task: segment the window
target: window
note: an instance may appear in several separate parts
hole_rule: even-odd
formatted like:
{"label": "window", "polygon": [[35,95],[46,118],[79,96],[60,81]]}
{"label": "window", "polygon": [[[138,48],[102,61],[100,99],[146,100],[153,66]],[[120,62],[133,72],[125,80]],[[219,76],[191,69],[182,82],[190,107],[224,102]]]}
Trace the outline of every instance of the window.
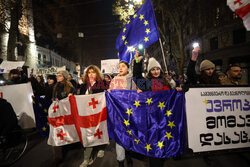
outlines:
{"label": "window", "polygon": [[238,30],[234,30],[233,33],[233,43],[235,44],[244,43],[246,40],[246,30],[244,29],[236,29]]}
{"label": "window", "polygon": [[210,41],[210,48],[211,50],[215,50],[218,49],[218,37],[213,37],[215,38],[211,38]]}
{"label": "window", "polygon": [[43,64],[46,64],[46,55],[43,55]]}
{"label": "window", "polygon": [[41,64],[41,54],[39,52],[38,57],[38,64]]}

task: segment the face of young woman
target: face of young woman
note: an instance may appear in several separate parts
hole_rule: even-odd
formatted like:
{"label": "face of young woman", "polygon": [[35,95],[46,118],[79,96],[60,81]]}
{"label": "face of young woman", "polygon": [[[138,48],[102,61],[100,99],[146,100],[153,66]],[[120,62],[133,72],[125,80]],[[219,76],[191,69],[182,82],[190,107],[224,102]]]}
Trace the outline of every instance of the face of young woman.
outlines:
{"label": "face of young woman", "polygon": [[88,77],[91,82],[94,81],[96,81],[96,76],[97,76],[96,72],[92,69],[91,68],[88,72]]}
{"label": "face of young woman", "polygon": [[39,84],[41,82],[41,78],[39,77],[36,78],[38,82]]}
{"label": "face of young woman", "polygon": [[56,79],[57,77],[57,82],[61,82],[65,79],[64,78],[62,74],[57,74]]}
{"label": "face of young woman", "polygon": [[214,68],[211,68],[204,70],[204,73],[208,76],[212,76],[213,72],[214,72]]}
{"label": "face of young woman", "polygon": [[161,73],[160,68],[156,67],[155,67],[151,69],[150,72],[154,78],[158,78],[160,75],[160,71]]}
{"label": "face of young woman", "polygon": [[124,76],[128,74],[129,70],[129,69],[126,64],[122,63],[120,63],[119,66],[119,74],[122,76]]}
{"label": "face of young woman", "polygon": [[54,84],[54,80],[52,79],[48,79],[48,84],[50,85]]}

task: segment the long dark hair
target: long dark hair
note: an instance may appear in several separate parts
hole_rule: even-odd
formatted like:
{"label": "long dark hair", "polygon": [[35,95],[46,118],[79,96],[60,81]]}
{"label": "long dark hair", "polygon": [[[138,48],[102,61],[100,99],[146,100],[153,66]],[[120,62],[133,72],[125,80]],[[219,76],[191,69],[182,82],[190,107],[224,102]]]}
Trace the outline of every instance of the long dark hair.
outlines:
{"label": "long dark hair", "polygon": [[170,85],[167,79],[167,77],[165,73],[163,72],[161,68],[160,69],[160,76],[158,78],[154,78],[151,72],[151,69],[146,76],[146,78],[150,80],[155,79],[162,79],[163,81],[163,85],[169,87],[170,89]]}
{"label": "long dark hair", "polygon": [[213,76],[207,76],[204,71],[202,71],[200,77],[201,84],[215,85],[219,85],[221,84],[218,76],[214,71],[212,75]]}

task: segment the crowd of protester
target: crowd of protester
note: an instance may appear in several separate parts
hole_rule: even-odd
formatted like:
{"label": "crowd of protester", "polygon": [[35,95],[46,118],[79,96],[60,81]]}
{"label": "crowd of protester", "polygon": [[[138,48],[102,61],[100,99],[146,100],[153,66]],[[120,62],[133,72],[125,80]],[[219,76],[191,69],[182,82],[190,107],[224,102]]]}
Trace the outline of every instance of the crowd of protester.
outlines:
{"label": "crowd of protester", "polygon": [[[242,80],[242,70],[240,66],[236,64],[230,64],[225,72],[215,72],[215,64],[209,60],[203,60],[199,66],[199,73],[196,72],[195,67],[199,56],[200,48],[196,47],[192,52],[192,56],[189,62],[186,75],[176,75],[176,72],[169,70],[168,72],[164,72],[159,62],[154,58],[149,59],[146,73],[142,70],[144,56],[138,56],[138,50],[136,52],[133,64],[133,73],[129,73],[130,66],[127,62],[121,61],[119,64],[119,72],[115,77],[113,73],[109,74],[102,74],[97,66],[93,65],[88,66],[85,70],[85,73],[81,74],[77,80],[70,74],[66,71],[60,71],[55,75],[48,75],[45,80],[44,77],[39,75],[37,76],[32,75],[28,77],[21,69],[12,69],[9,73],[8,80],[5,80],[1,74],[0,79],[4,81],[0,85],[7,85],[27,83],[30,82],[32,86],[34,96],[54,100],[60,100],[73,94],[82,95],[92,94],[106,91],[110,91],[113,89],[122,89],[135,90],[139,93],[146,91],[161,91],[175,89],[178,91],[182,91],[186,92],[191,87],[238,86],[247,86],[248,84]],[[85,148],[84,153],[84,159],[80,167],[85,167],[93,163],[94,159],[97,157],[103,157],[104,153],[105,145]],[[124,166],[124,160],[127,159],[127,165],[131,167],[133,163],[131,157],[127,154],[125,154],[125,149],[117,143],[116,146],[117,160],[120,167]],[[163,166],[164,160],[155,158],[149,158],[150,166],[158,165],[156,166]],[[62,158],[61,151],[64,147],[53,147],[52,149],[57,160]],[[6,104],[6,101],[0,99],[0,106]],[[6,134],[1,133],[0,140]],[[6,129],[1,130],[5,133]],[[12,120],[16,122],[18,120],[14,119]],[[1,120],[1,126],[3,126]]]}

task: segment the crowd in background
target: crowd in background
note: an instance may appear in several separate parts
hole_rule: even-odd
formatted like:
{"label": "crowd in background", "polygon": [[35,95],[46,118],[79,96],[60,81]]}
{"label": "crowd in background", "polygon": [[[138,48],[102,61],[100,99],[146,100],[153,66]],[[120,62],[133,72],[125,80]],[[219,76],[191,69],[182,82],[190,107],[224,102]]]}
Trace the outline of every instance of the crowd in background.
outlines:
{"label": "crowd in background", "polygon": [[[225,73],[219,72],[220,73],[215,72],[215,64],[209,60],[203,60],[199,66],[199,73],[196,72],[195,68],[199,54],[201,48],[197,47],[192,51],[192,56],[189,62],[186,75],[177,75],[175,71],[164,72],[159,62],[155,58],[150,58],[148,62],[147,71],[143,71],[143,62],[144,57],[139,55],[137,50],[133,61],[132,73],[129,73],[130,69],[130,65],[126,62],[122,61],[119,64],[119,74],[102,74],[99,68],[95,65],[91,65],[86,68],[84,73],[80,75],[80,78],[76,79],[66,71],[60,71],[55,75],[47,75],[46,81],[41,75],[35,76],[36,75],[28,76],[23,72],[21,68],[17,69],[12,69],[9,73],[7,81],[0,74],[1,85],[7,85],[27,83],[30,82],[32,86],[34,96],[52,100],[60,100],[73,94],[80,95],[92,94],[106,91],[110,91],[113,89],[122,89],[135,90],[139,93],[146,91],[161,91],[175,89],[178,91],[182,91],[186,92],[191,87],[201,87],[238,86],[247,86],[250,84],[242,81],[242,70],[240,66],[236,64],[229,65]],[[81,165],[83,167],[92,164],[94,160],[93,153],[96,153],[96,157],[104,157],[104,146],[97,146],[84,149],[84,159]],[[125,149],[116,143],[117,160],[120,167],[124,166],[125,156],[129,167],[132,163],[130,156],[125,155]],[[163,161],[160,159],[150,159],[150,166],[158,165],[156,166],[163,166]],[[56,159],[62,159],[61,150],[54,146],[53,151],[56,155]]]}

